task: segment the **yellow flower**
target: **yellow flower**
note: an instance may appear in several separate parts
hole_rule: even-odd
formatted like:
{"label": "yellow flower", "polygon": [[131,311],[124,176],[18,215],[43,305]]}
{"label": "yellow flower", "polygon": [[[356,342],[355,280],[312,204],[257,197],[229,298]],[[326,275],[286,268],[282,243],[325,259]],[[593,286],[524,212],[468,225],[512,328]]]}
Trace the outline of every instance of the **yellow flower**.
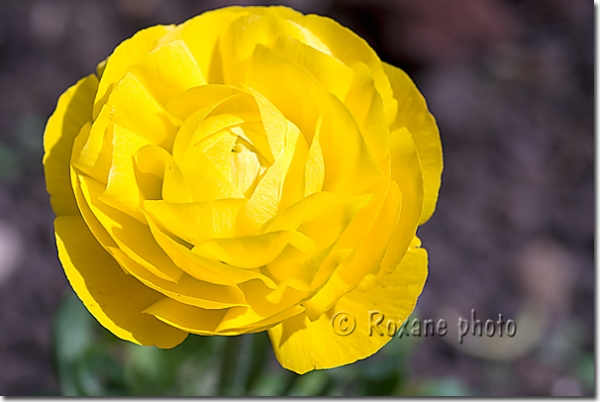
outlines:
{"label": "yellow flower", "polygon": [[[368,330],[369,311],[376,310],[397,323],[411,314],[427,277],[427,255],[416,235],[417,227],[430,217],[436,205],[442,167],[441,145],[436,124],[415,84],[399,69],[382,62],[364,40],[327,17],[301,14],[287,7],[230,7],[202,14],[178,26],[156,26],[141,31],[121,44],[94,75],[86,76],[62,95],[45,129],[44,162],[47,186],[54,212],[58,254],[72,287],[95,318],[118,337],[139,344],[170,348],[182,342],[189,333],[204,335],[235,335],[268,330],[276,356],[283,366],[299,373],[347,364],[371,355],[391,339]],[[340,311],[353,317],[356,329],[341,336],[332,319]]]}

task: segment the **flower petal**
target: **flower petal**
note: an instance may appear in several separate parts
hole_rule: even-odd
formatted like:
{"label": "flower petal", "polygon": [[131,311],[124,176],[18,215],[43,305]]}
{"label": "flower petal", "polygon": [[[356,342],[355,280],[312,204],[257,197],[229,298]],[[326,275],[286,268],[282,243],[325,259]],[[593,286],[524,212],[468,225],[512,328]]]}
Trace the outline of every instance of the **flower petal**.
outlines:
{"label": "flower petal", "polygon": [[396,103],[393,97],[393,93],[390,86],[390,82],[383,69],[379,58],[375,52],[366,41],[347,28],[344,27],[335,21],[329,18],[316,15],[307,15],[297,20],[299,24],[308,29],[317,36],[330,50],[332,55],[348,66],[353,66],[357,62],[365,63],[371,70],[375,85],[383,101],[386,115],[390,120],[396,111]]}
{"label": "flower petal", "polygon": [[[315,129],[320,128],[319,139],[325,165],[324,190],[350,196],[366,192],[382,174],[372,157],[356,123],[348,110],[336,96],[327,91],[304,69],[271,50],[259,45],[255,49],[248,77],[248,86],[266,97],[277,109],[300,129],[309,144],[313,141]],[[322,123],[317,126],[317,122],[322,117]],[[279,85],[271,85],[274,80]]]}
{"label": "flower petal", "polygon": [[145,221],[141,209],[144,198],[138,185],[136,179],[134,157],[141,148],[146,146],[151,145],[147,140],[134,134],[126,129],[117,125],[113,125],[112,129],[113,141],[113,150],[112,165],[108,177],[108,181],[105,192],[99,197],[100,201],[130,215],[145,224]]}
{"label": "flower petal", "polygon": [[327,90],[343,101],[347,95],[353,80],[354,74],[353,70],[336,58],[317,49],[288,36],[279,36],[273,48],[276,52],[280,54],[285,58],[299,65],[305,69]]}
{"label": "flower petal", "polygon": [[279,36],[288,36],[308,45],[325,53],[330,53],[317,36],[305,28],[290,20],[279,18],[264,14],[260,15],[255,14],[242,16],[230,24],[227,30],[220,39],[220,51],[222,58],[224,77],[224,83],[231,85],[238,85],[246,81],[246,76],[250,60],[253,54],[255,47],[260,46],[271,48]]}
{"label": "flower petal", "polygon": [[262,330],[265,325],[270,326],[274,323],[298,314],[303,310],[297,306],[292,306],[271,317],[265,317],[258,314],[250,307],[236,307],[218,310],[209,310],[183,304],[169,298],[164,298],[148,308],[145,312],[174,327],[184,331],[201,335],[238,335],[242,333],[255,332]]}
{"label": "flower petal", "polygon": [[383,171],[389,170],[390,158],[389,153],[390,145],[390,134],[386,116],[382,99],[376,88],[371,71],[367,65],[358,61],[354,66],[355,72],[354,79],[344,100],[344,104],[348,108],[356,122],[368,147],[374,159]]}
{"label": "flower petal", "polygon": [[125,274],[115,261],[97,242],[80,216],[56,217],[55,224],[58,253],[70,283],[84,304],[100,323],[120,338],[142,345],[153,345],[163,348],[172,348],[186,339],[187,333],[164,324],[153,317],[142,313],[143,310],[160,300],[163,296],[145,286],[132,277]]}
{"label": "flower petal", "polygon": [[131,259],[121,249],[114,247],[107,249],[124,268],[125,266],[126,271],[146,286],[182,303],[206,309],[221,309],[236,306],[246,306],[245,298],[242,292],[235,286],[224,286],[209,282],[198,280],[187,274],[183,274],[176,283],[159,278]]}
{"label": "flower petal", "polygon": [[424,190],[425,192],[423,213],[421,219],[421,224],[426,222],[434,212],[441,183],[441,176],[443,165],[441,142],[438,129],[434,118],[428,110],[425,100],[411,79],[399,68],[383,63],[384,69],[391,81],[395,96],[398,101],[398,113],[390,128],[393,132],[399,128],[406,127],[412,135],[420,160],[423,171]]}
{"label": "flower petal", "polygon": [[172,98],[188,89],[203,85],[207,83],[193,56],[187,47],[184,41],[179,40],[160,46],[149,53],[138,63],[130,70],[143,81],[162,105],[166,105]]}
{"label": "flower petal", "polygon": [[259,269],[246,269],[205,258],[192,251],[189,245],[185,245],[173,238],[169,233],[165,232],[151,215],[147,213],[146,217],[151,231],[156,241],[160,246],[169,256],[175,264],[191,276],[199,280],[216,284],[232,286],[253,279],[258,279],[264,282],[267,287],[276,288],[276,285],[271,278],[261,273]]}
{"label": "flower petal", "polygon": [[325,177],[325,168],[323,155],[320,143],[320,132],[323,119],[323,115],[321,115],[317,121],[316,126],[315,133],[306,158],[305,173],[305,191],[304,196],[307,197],[322,190]]}
{"label": "flower petal", "polygon": [[250,12],[242,7],[228,7],[204,13],[187,21],[168,32],[158,40],[158,46],[179,40],[183,40],[194,57],[203,75],[210,84],[221,84],[225,81],[223,79],[222,62],[219,47],[220,38],[232,22]]}
{"label": "flower petal", "polygon": [[156,46],[157,40],[173,28],[173,26],[165,26],[159,25],[139,31],[132,37],[126,40],[119,45],[109,57],[102,71],[102,77],[100,81],[94,102],[93,113],[94,121],[98,116],[100,111],[106,102],[116,83],[124,77],[129,68],[144,58]]}
{"label": "flower petal", "polygon": [[278,232],[272,232],[260,235],[243,237],[206,240],[194,247],[192,251],[202,257],[216,261],[222,261],[227,264],[244,268],[259,268],[274,260],[283,250],[286,246],[290,245],[307,254],[315,252],[315,246],[311,239],[298,232],[292,231],[280,231]]}
{"label": "flower petal", "polygon": [[409,131],[405,129],[400,129],[392,133],[391,144],[392,172],[392,178],[397,184],[402,194],[402,207],[396,232],[382,261],[378,280],[382,280],[398,265],[413,239],[420,221],[423,209],[423,180],[422,171],[416,148]]}
{"label": "flower petal", "polygon": [[155,242],[149,229],[146,225],[126,214],[100,201],[98,197],[104,190],[104,185],[84,175],[78,175],[80,187],[88,205],[95,216],[119,247],[123,251],[132,259],[160,278],[177,282],[182,272],[160,248]]}
{"label": "flower petal", "polygon": [[[282,366],[297,373],[302,374],[314,369],[324,369],[349,364],[372,355],[394,338],[385,333],[385,325],[389,319],[399,328],[401,323],[409,317],[415,307],[417,299],[422,290],[427,274],[427,254],[425,249],[410,249],[400,264],[385,282],[367,292],[357,289],[342,297],[332,309],[315,321],[310,321],[305,313],[295,316],[270,329],[269,333],[276,357]],[[353,332],[346,336],[337,335],[333,328],[337,323],[331,321],[339,313],[345,313],[352,317],[356,326]],[[382,313],[385,318],[382,335],[374,328],[379,317],[370,316],[375,312]]]}
{"label": "flower petal", "polygon": [[[395,182],[391,182],[376,218],[361,242],[357,245],[352,254],[347,257],[333,273],[320,291],[312,298],[303,304],[310,319],[315,320],[332,307],[339,298],[356,287],[368,273],[378,268],[385,254],[396,229],[402,202],[402,195]],[[333,250],[345,248],[345,243],[342,238],[335,246]],[[363,231],[366,231],[366,227],[362,227]]]}
{"label": "flower petal", "polygon": [[51,197],[52,207],[57,216],[68,215],[78,215],[78,210],[70,183],[69,163],[72,149],[75,138],[80,132],[85,123],[91,119],[92,102],[98,85],[98,78],[94,75],[89,75],[79,81],[71,87],[59,98],[56,109],[49,119],[44,132],[44,155],[43,159],[46,188]]}
{"label": "flower petal", "polygon": [[[285,134],[285,143],[284,148],[276,158],[274,163],[267,170],[248,201],[247,208],[248,217],[259,226],[261,226],[270,219],[282,208],[288,207],[282,203],[283,197],[293,191],[293,188],[286,187],[286,179],[298,148],[301,155],[305,157],[307,150],[307,146],[304,138],[299,131],[292,123],[288,122]],[[288,203],[295,200],[292,198]],[[283,190],[287,190],[286,194]]]}
{"label": "flower petal", "polygon": [[247,199],[223,199],[212,202],[192,203],[179,204],[166,202],[161,200],[151,201],[145,201],[144,206],[145,210],[164,226],[167,231],[191,244],[196,245],[207,239],[235,237],[252,234],[243,231],[244,225],[242,221],[243,217],[242,213],[245,209]]}

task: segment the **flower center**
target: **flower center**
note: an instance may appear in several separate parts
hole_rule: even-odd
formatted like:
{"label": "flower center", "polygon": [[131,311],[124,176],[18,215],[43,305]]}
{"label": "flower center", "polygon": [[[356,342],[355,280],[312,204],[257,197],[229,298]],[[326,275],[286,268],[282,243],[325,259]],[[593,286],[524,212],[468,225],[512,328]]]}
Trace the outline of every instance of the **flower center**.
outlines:
{"label": "flower center", "polygon": [[259,181],[266,169],[260,162],[257,154],[251,144],[239,136],[231,151],[231,181],[246,197],[250,197]]}

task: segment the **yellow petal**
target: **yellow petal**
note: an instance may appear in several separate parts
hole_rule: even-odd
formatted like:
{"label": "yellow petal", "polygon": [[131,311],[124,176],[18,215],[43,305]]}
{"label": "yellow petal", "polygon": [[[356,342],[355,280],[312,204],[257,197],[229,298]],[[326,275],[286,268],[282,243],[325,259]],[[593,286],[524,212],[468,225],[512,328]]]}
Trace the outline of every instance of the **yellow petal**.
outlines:
{"label": "yellow petal", "polygon": [[311,32],[292,21],[267,15],[247,15],[239,18],[232,22],[220,40],[220,50],[225,83],[231,85],[238,85],[246,81],[246,75],[250,60],[256,46],[272,47],[279,36],[288,36],[328,54],[328,48]]}
{"label": "yellow petal", "polygon": [[288,122],[285,116],[266,98],[260,93],[250,88],[246,88],[254,97],[260,113],[261,121],[263,125],[265,133],[267,137],[272,157],[277,157],[284,148],[285,138],[288,127]]}
{"label": "yellow petal", "polygon": [[257,313],[254,309],[246,307],[237,307],[231,308],[225,316],[220,324],[217,328],[218,334],[229,335],[244,333],[253,333],[264,329],[265,326],[269,327],[283,320],[302,312],[302,308],[296,305],[293,305],[275,314],[270,314],[265,316]]}
{"label": "yellow petal", "polygon": [[[199,86],[186,90],[170,100],[167,104],[167,110],[171,113],[183,120],[185,120],[194,113],[210,106],[216,106],[225,101],[232,96],[240,94],[242,91],[234,87],[222,85],[214,85],[212,84]],[[203,120],[212,110],[212,109],[204,115]]]}
{"label": "yellow petal", "polygon": [[411,79],[401,70],[383,62],[384,69],[391,81],[395,97],[398,101],[398,113],[396,118],[389,128],[393,131],[405,127],[410,131],[417,149],[423,171],[424,191],[425,192],[423,213],[421,219],[421,224],[427,221],[434,212],[441,182],[441,175],[443,166],[441,142],[437,125],[434,118],[428,110],[425,100]]}
{"label": "yellow petal", "polygon": [[121,249],[112,247],[107,249],[126,270],[130,274],[146,286],[182,303],[202,308],[211,309],[220,309],[235,306],[247,306],[243,293],[235,286],[228,286],[220,285],[195,279],[189,275],[183,274],[176,283],[159,278],[127,256]]}
{"label": "yellow petal", "polygon": [[[381,171],[374,160],[359,131],[354,120],[346,108],[342,106],[338,99],[332,96],[325,99],[328,103],[328,113],[324,115],[319,134],[319,139],[324,161],[325,169],[323,190],[349,197],[368,192],[386,173]],[[338,133],[344,133],[343,137]]]}
{"label": "yellow petal", "polygon": [[288,19],[293,21],[297,21],[297,19],[303,17],[303,14],[289,7],[280,5],[276,5],[267,7],[263,6],[232,6],[221,9],[224,12],[234,12],[240,14],[251,14],[268,15],[281,18]]}
{"label": "yellow petal", "polygon": [[135,156],[136,165],[139,171],[155,177],[155,183],[160,181],[160,190],[161,194],[158,198],[162,198],[165,202],[184,203],[192,202],[192,195],[190,187],[184,177],[179,167],[170,154],[162,148],[155,145],[148,145],[139,149]]}
{"label": "yellow petal", "polygon": [[169,32],[159,39],[158,46],[179,40],[183,40],[194,57],[203,75],[210,84],[223,84],[223,79],[222,62],[219,47],[219,41],[222,35],[233,21],[248,13],[248,11],[242,7],[236,8],[230,7],[206,12],[185,22]]}
{"label": "yellow petal", "polygon": [[273,48],[276,52],[280,54],[285,58],[296,63],[305,69],[327,90],[331,92],[343,102],[346,97],[353,80],[354,74],[353,70],[334,57],[305,44],[289,36],[279,36]]}
{"label": "yellow petal", "polygon": [[193,56],[183,41],[179,40],[160,46],[149,53],[130,70],[139,77],[152,92],[156,98],[161,104],[166,105],[172,98],[188,89],[206,84],[207,83]]}
{"label": "yellow petal", "polygon": [[355,63],[360,62],[364,63],[370,68],[375,84],[377,90],[381,96],[386,113],[391,119],[392,115],[395,111],[395,104],[389,79],[383,69],[379,58],[373,49],[369,46],[367,42],[350,30],[342,26],[335,21],[329,18],[316,15],[308,15],[300,19],[297,22],[308,29],[320,39],[330,50],[332,55],[348,66],[352,67]]}
{"label": "yellow petal", "polygon": [[87,202],[81,187],[77,171],[71,165],[70,172],[71,180],[73,192],[75,196],[80,213],[84,220],[88,228],[98,242],[104,249],[108,249],[110,247],[117,247],[116,243],[95,216]]}
{"label": "yellow petal", "polygon": [[[316,289],[322,286],[329,278],[333,271],[348,254],[353,251],[353,248],[331,251],[331,247],[337,243],[349,247],[355,247],[364,236],[364,228],[372,224],[381,206],[374,194],[366,194],[347,199],[342,198],[328,192],[318,192],[298,202],[276,216],[264,225],[264,233],[288,230],[296,230],[310,238],[315,244],[316,252],[308,255],[287,247],[277,259],[268,264],[268,268],[275,278],[299,290]],[[349,236],[353,241],[341,243],[340,234]],[[327,250],[324,257],[320,254]],[[354,229],[347,227],[354,224]]]}
{"label": "yellow petal", "polygon": [[[181,163],[187,151],[191,146],[191,141],[199,126],[213,110],[217,107],[218,103],[216,104],[211,104],[208,106],[200,109],[189,116],[180,127],[174,140],[172,154],[173,158],[177,163]],[[228,97],[222,101],[227,101]]]}
{"label": "yellow petal", "polygon": [[204,309],[180,303],[168,297],[164,297],[149,307],[144,312],[150,317],[155,317],[159,320],[167,324],[183,331],[203,335],[214,335],[216,328],[229,309]]}
{"label": "yellow petal", "polygon": [[78,175],[79,183],[87,204],[95,216],[119,247],[123,251],[132,259],[160,278],[176,282],[183,273],[161,249],[154,240],[148,227],[132,217],[101,202],[98,197],[104,190],[103,186],[94,180],[83,175]]}
{"label": "yellow petal", "polygon": [[59,99],[55,110],[49,119],[44,134],[44,155],[43,159],[46,188],[51,197],[52,208],[57,215],[77,215],[78,211],[71,187],[69,169],[69,163],[74,140],[86,122],[91,121],[91,112],[93,100],[98,83],[97,77],[90,75],[79,81],[65,92]]}
{"label": "yellow petal", "polygon": [[172,29],[172,26],[164,26],[158,25],[137,32],[133,37],[122,42],[109,57],[106,64],[102,72],[102,76],[94,102],[93,115],[95,120],[98,116],[102,108],[115,85],[125,75],[129,68],[141,60],[154,48],[158,39]]}
{"label": "yellow petal", "polygon": [[102,113],[95,122],[87,122],[81,129],[73,144],[73,148],[71,158],[71,164],[80,172],[82,172],[101,183],[106,184],[108,181],[108,176],[112,162],[113,145],[112,144],[113,126],[110,122],[110,117],[108,113]]}
{"label": "yellow petal", "polygon": [[55,225],[58,253],[69,282],[87,308],[102,325],[119,337],[134,343],[149,346],[153,345],[163,348],[171,348],[182,342],[187,337],[186,333],[162,323],[153,317],[141,312],[161,299],[162,295],[148,288],[132,277],[124,274],[114,259],[98,244],[81,218],[73,216],[71,217],[58,217],[55,221]]}
{"label": "yellow petal", "polygon": [[279,232],[273,232],[261,235],[232,238],[217,239],[207,240],[194,247],[192,251],[201,256],[216,261],[222,261],[230,265],[245,268],[258,268],[274,260],[282,251],[288,245],[292,246],[305,253],[309,254],[315,251],[314,243],[310,239],[298,232],[290,231],[281,231]]}
{"label": "yellow petal", "polygon": [[179,165],[184,178],[189,183],[193,202],[199,202],[212,201],[227,198],[244,198],[244,194],[233,184],[229,175],[218,167],[214,162],[209,159],[202,148],[198,146],[191,146],[185,153]]}
{"label": "yellow petal", "polygon": [[[375,353],[394,337],[386,335],[388,319],[399,329],[401,324],[412,313],[427,276],[427,255],[425,249],[411,249],[394,272],[388,278],[385,282],[367,292],[356,290],[346,295],[329,311],[313,322],[304,314],[293,317],[270,329],[269,333],[276,357],[283,367],[301,374],[316,369],[332,368],[351,363],[370,356]],[[347,314],[353,318],[337,329],[351,328],[342,326],[355,322],[355,330],[346,336],[340,336],[334,330],[334,325],[339,325],[344,316],[338,314]],[[384,322],[378,325],[378,312],[384,315]],[[382,330],[383,336],[375,328]]]}
{"label": "yellow petal", "polygon": [[264,225],[264,233],[285,230],[297,230],[301,224],[315,221],[317,222],[327,216],[335,210],[342,208],[346,205],[356,200],[348,200],[328,192],[317,192],[299,201],[275,216]]}
{"label": "yellow petal", "polygon": [[257,155],[259,159],[264,158],[264,161],[261,161],[262,165],[268,167],[274,163],[274,157],[271,151],[269,141],[262,121],[258,121],[254,122],[245,122],[235,127],[228,128],[230,131],[241,138],[247,141],[258,152]]}
{"label": "yellow petal", "polygon": [[[275,215],[280,209],[280,205],[285,189],[289,192],[293,192],[295,188],[285,188],[286,181],[286,177],[296,154],[296,149],[299,148],[300,155],[305,154],[307,147],[304,138],[296,127],[289,122],[285,133],[286,141],[284,147],[277,157],[273,165],[269,167],[247,203],[247,213],[249,218],[259,226],[261,226]],[[293,194],[287,202],[294,202]],[[291,186],[298,183],[290,183]],[[296,195],[301,192],[297,190]]]}
{"label": "yellow petal", "polygon": [[377,92],[371,71],[366,64],[358,62],[353,66],[356,72],[354,79],[345,99],[344,103],[351,113],[359,127],[363,137],[374,159],[383,171],[389,170],[390,158],[389,152],[390,142],[390,134],[383,102],[379,93]]}
{"label": "yellow petal", "polygon": [[392,179],[397,183],[402,195],[402,208],[396,231],[385,256],[382,261],[378,280],[383,280],[398,264],[411,243],[420,221],[423,208],[423,178],[420,163],[412,137],[407,129],[399,129],[392,134],[391,145],[392,167]]}
{"label": "yellow petal", "polygon": [[[304,136],[300,134],[295,141],[293,152],[286,172],[281,189],[281,195],[278,207],[278,211],[284,210],[289,206],[304,199],[305,187],[305,173],[307,157],[309,149]],[[291,136],[288,140],[294,140]],[[288,147],[286,145],[286,153]]]}
{"label": "yellow petal", "polygon": [[[260,93],[271,102],[287,119],[295,124],[305,136],[308,144],[312,142],[318,119],[324,115],[320,128],[320,141],[325,167],[324,190],[350,196],[366,192],[382,174],[373,160],[356,124],[348,110],[336,96],[327,91],[304,69],[271,50],[259,45],[255,49],[248,78],[248,86]],[[279,85],[272,85],[275,81]]]}
{"label": "yellow petal", "polygon": [[[115,87],[101,113],[107,113],[110,117],[105,124],[115,123],[137,134],[152,143],[170,150],[176,134],[176,128],[169,113],[153,96],[139,78],[132,73],[128,73]],[[94,123],[94,126],[103,124],[100,116]]]}
{"label": "yellow petal", "polygon": [[228,309],[214,310],[204,309],[183,304],[169,298],[164,298],[145,310],[145,312],[174,327],[184,331],[201,335],[238,335],[244,333],[257,332],[258,327],[269,325],[300,313],[302,309],[297,306],[293,306],[271,317],[264,317],[256,313],[251,307],[233,307]]}
{"label": "yellow petal", "polygon": [[323,249],[319,249],[315,252],[310,254],[306,254],[292,247],[286,247],[278,257],[267,265],[268,269],[272,276],[280,282],[292,288],[302,291],[310,291],[312,282],[319,271],[324,261],[328,256],[332,247],[327,247]]}
{"label": "yellow petal", "polygon": [[322,190],[325,176],[325,169],[323,155],[320,143],[320,137],[321,125],[323,120],[323,116],[320,116],[316,124],[315,133],[306,158],[305,175],[305,192],[304,196],[307,197]]}
{"label": "yellow petal", "polygon": [[191,244],[198,244],[207,239],[235,237],[250,234],[243,231],[244,226],[242,213],[246,205],[247,199],[224,199],[211,202],[176,204],[160,200],[154,201],[145,201],[144,206],[145,210],[153,216],[167,231]]}
{"label": "yellow petal", "polygon": [[[330,309],[341,296],[355,288],[365,276],[369,272],[378,268],[384,256],[396,229],[402,201],[402,196],[395,182],[391,182],[386,196],[377,217],[360,244],[355,248],[354,252],[343,261],[320,291],[311,299],[303,303],[309,317],[314,320]],[[343,248],[342,242],[335,245],[335,249]]]}
{"label": "yellow petal", "polygon": [[257,269],[245,269],[227,264],[220,261],[216,261],[202,257],[196,253],[192,252],[191,245],[183,244],[181,240],[176,240],[171,235],[164,231],[152,215],[146,214],[148,224],[154,238],[158,244],[170,258],[174,263],[192,277],[202,281],[222,285],[232,286],[253,279],[258,279],[262,281],[270,288],[276,288],[276,285],[271,278],[263,274]]}
{"label": "yellow petal", "polygon": [[137,182],[135,174],[134,157],[141,148],[152,144],[143,138],[138,136],[126,129],[117,125],[113,125],[113,150],[112,165],[109,173],[107,186],[105,191],[99,198],[102,202],[130,215],[143,223],[146,223],[140,208],[144,199]]}
{"label": "yellow petal", "polygon": [[[312,140],[317,120],[323,113],[321,102],[322,94],[329,94],[310,73],[298,65],[286,59],[272,50],[258,44],[254,49],[250,63],[247,79],[245,83],[253,92],[261,95],[256,97],[260,108],[261,104],[259,101],[263,98],[268,100],[276,112],[272,113],[273,118],[265,117],[269,115],[261,112],[267,135],[272,136],[271,132],[278,133],[278,127],[283,127],[283,120],[287,119],[296,125],[305,136],[309,144]],[[274,156],[277,150],[272,147]],[[268,129],[271,124],[273,129]],[[278,85],[273,85],[274,81]]]}

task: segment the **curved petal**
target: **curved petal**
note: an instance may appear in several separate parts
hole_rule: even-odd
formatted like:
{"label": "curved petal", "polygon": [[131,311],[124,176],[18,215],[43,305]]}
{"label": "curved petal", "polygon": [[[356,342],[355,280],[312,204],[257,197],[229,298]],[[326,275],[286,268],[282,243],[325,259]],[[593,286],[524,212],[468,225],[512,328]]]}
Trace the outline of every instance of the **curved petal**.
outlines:
{"label": "curved petal", "polygon": [[159,39],[158,46],[179,40],[183,40],[194,57],[203,75],[210,84],[220,84],[224,83],[223,76],[221,55],[219,48],[220,38],[233,21],[250,12],[242,7],[228,7],[204,13],[187,21],[171,30]]}
{"label": "curved petal", "polygon": [[343,101],[347,95],[353,80],[354,74],[353,70],[336,58],[317,49],[288,36],[279,36],[274,45],[273,49],[287,59],[294,62],[304,68],[327,90]]}
{"label": "curved petal", "polygon": [[[315,320],[331,308],[340,297],[354,289],[368,273],[377,269],[386,252],[396,230],[402,203],[402,195],[394,181],[391,181],[388,190],[373,224],[362,228],[363,232],[369,228],[361,242],[357,245],[352,254],[347,257],[333,273],[320,291],[312,298],[303,304],[310,319]],[[336,250],[344,247],[341,239],[333,249]]]}
{"label": "curved petal", "polygon": [[178,267],[180,267],[191,276],[199,280],[216,284],[227,285],[235,285],[253,279],[258,279],[264,282],[267,287],[276,288],[276,285],[271,278],[261,273],[259,269],[246,269],[235,266],[229,265],[220,261],[216,261],[205,258],[195,253],[187,246],[176,240],[169,234],[164,231],[150,214],[146,215],[150,229],[156,241]]}
{"label": "curved petal", "polygon": [[141,78],[144,83],[152,92],[156,98],[162,105],[166,105],[172,98],[188,89],[203,85],[207,83],[193,56],[187,47],[184,41],[178,40],[173,42],[160,46],[149,53],[138,63],[132,69],[133,73]]}
{"label": "curved petal", "polygon": [[307,15],[297,20],[297,22],[304,27],[308,28],[311,32],[318,36],[323,43],[330,49],[332,55],[348,66],[353,66],[357,62],[365,63],[370,69],[374,80],[375,86],[381,97],[384,104],[385,113],[389,122],[396,110],[396,104],[390,84],[390,82],[383,69],[379,58],[375,52],[364,39],[361,38],[349,29],[344,27],[335,21],[329,18],[316,15]]}
{"label": "curved petal", "polygon": [[153,345],[163,348],[171,348],[182,342],[188,334],[165,324],[155,318],[141,312],[162,298],[161,294],[146,287],[131,276],[125,274],[116,262],[97,242],[80,216],[56,217],[55,226],[58,253],[69,282],[86,307],[102,325],[119,337],[134,343],[149,346]]}
{"label": "curved petal", "polygon": [[[418,248],[409,250],[400,264],[385,282],[367,292],[357,289],[342,297],[332,309],[315,321],[310,321],[307,315],[301,314],[286,320],[268,331],[277,358],[283,367],[301,374],[316,369],[332,368],[351,363],[374,354],[393,338],[386,333],[386,324],[389,319],[399,328],[401,323],[412,313],[427,277],[427,252],[423,249]],[[332,321],[338,313],[348,314],[353,319],[356,326],[353,332],[346,336],[340,336],[333,330],[337,323]],[[383,324],[378,324],[380,318],[378,314],[384,315]]]}
{"label": "curved petal", "polygon": [[[100,114],[106,113],[110,117],[105,120],[106,124],[115,123],[129,130],[146,139],[150,142],[170,150],[176,134],[176,128],[173,119],[162,104],[158,102],[139,77],[130,72],[121,79],[112,91]],[[100,116],[93,124],[102,130],[102,120]]]}
{"label": "curved petal", "polygon": [[273,47],[278,36],[288,36],[325,53],[329,53],[327,47],[309,30],[290,20],[274,17],[266,14],[260,15],[255,14],[243,16],[232,22],[221,38],[220,43],[220,51],[222,58],[224,77],[224,82],[231,85],[238,85],[245,81],[250,59],[256,46]]}
{"label": "curved petal", "polygon": [[389,170],[390,160],[389,150],[390,148],[390,134],[386,116],[382,99],[376,88],[374,80],[370,70],[367,65],[361,62],[357,62],[353,67],[355,71],[354,79],[344,100],[344,104],[348,108],[360,129],[363,137],[373,156],[383,171]]}
{"label": "curved petal", "polygon": [[208,239],[242,236],[251,234],[242,231],[245,225],[239,222],[244,218],[242,213],[248,200],[231,198],[219,200],[213,202],[193,203],[171,203],[160,200],[152,201],[145,201],[144,206],[145,210],[155,218],[167,231],[191,244],[196,245]]}
{"label": "curved petal", "polygon": [[278,231],[255,236],[206,240],[194,247],[192,251],[202,257],[216,261],[222,261],[233,266],[245,268],[258,268],[271,262],[282,252],[285,247],[289,245],[307,254],[313,253],[315,249],[314,241],[299,232],[291,231]]}
{"label": "curved petal", "polygon": [[275,322],[283,320],[297,314],[301,313],[302,309],[297,306],[292,306],[268,318],[258,314],[251,307],[234,307],[227,309],[212,310],[200,308],[180,303],[170,298],[163,298],[145,310],[145,312],[174,327],[184,331],[201,335],[237,335],[245,333],[256,332],[266,326],[270,326]]}
{"label": "curved petal", "polygon": [[405,127],[410,131],[417,149],[423,171],[424,191],[425,192],[423,213],[421,219],[421,224],[426,222],[434,212],[441,183],[441,177],[443,166],[442,146],[437,125],[434,118],[428,110],[425,100],[411,79],[399,68],[383,63],[383,67],[391,81],[395,97],[398,101],[398,114],[389,128],[393,131]]}
{"label": "curved petal", "polygon": [[69,168],[73,144],[85,123],[91,120],[91,114],[93,101],[98,84],[98,78],[94,75],[89,75],[70,87],[59,99],[55,110],[49,119],[44,132],[44,154],[43,161],[46,186],[54,212],[59,216],[66,215],[79,215],[78,210],[71,186]]}
{"label": "curved petal", "polygon": [[93,111],[94,121],[98,116],[101,109],[106,102],[113,88],[122,78],[131,67],[142,59],[155,48],[158,39],[174,28],[171,26],[165,26],[159,25],[139,31],[132,37],[126,40],[119,45],[109,57],[105,65],[102,70],[102,77],[100,81],[94,102]]}
{"label": "curved petal", "polygon": [[[324,190],[350,196],[364,193],[382,174],[371,154],[352,115],[337,97],[323,88],[306,70],[275,52],[262,46],[257,45],[253,54],[247,83],[249,87],[260,93],[272,103],[290,121],[296,125],[304,135],[308,144],[313,143],[315,130],[319,128],[319,139],[325,166]],[[279,82],[276,86],[271,83],[274,81]],[[317,124],[322,117],[322,123]]]}
{"label": "curved petal", "polygon": [[126,253],[129,257],[157,276],[168,281],[177,282],[183,272],[156,243],[153,238],[148,226],[121,211],[106,204],[99,199],[100,194],[104,191],[103,185],[84,175],[78,175],[79,186],[84,196],[85,202],[101,225],[111,237],[121,250]]}
{"label": "curved petal", "polygon": [[[397,227],[377,274],[377,282],[383,280],[400,262],[414,237],[420,221],[423,209],[423,179],[420,163],[414,143],[410,134],[407,129],[400,129],[392,134],[391,145],[392,171],[392,178],[397,184],[402,194],[402,207]],[[364,280],[362,286],[369,286],[368,281]]]}
{"label": "curved petal", "polygon": [[[298,150],[301,156],[305,156],[308,150],[305,140],[297,128],[292,123],[288,122],[285,133],[285,143],[284,147],[276,158],[274,164],[269,167],[248,201],[247,208],[248,217],[258,225],[261,226],[274,216],[279,211],[289,205],[283,204],[282,199],[291,192],[293,188],[286,187],[286,178],[290,171],[290,167],[297,154],[295,150]],[[291,183],[299,185],[301,183]],[[289,202],[294,200],[284,200]]]}

